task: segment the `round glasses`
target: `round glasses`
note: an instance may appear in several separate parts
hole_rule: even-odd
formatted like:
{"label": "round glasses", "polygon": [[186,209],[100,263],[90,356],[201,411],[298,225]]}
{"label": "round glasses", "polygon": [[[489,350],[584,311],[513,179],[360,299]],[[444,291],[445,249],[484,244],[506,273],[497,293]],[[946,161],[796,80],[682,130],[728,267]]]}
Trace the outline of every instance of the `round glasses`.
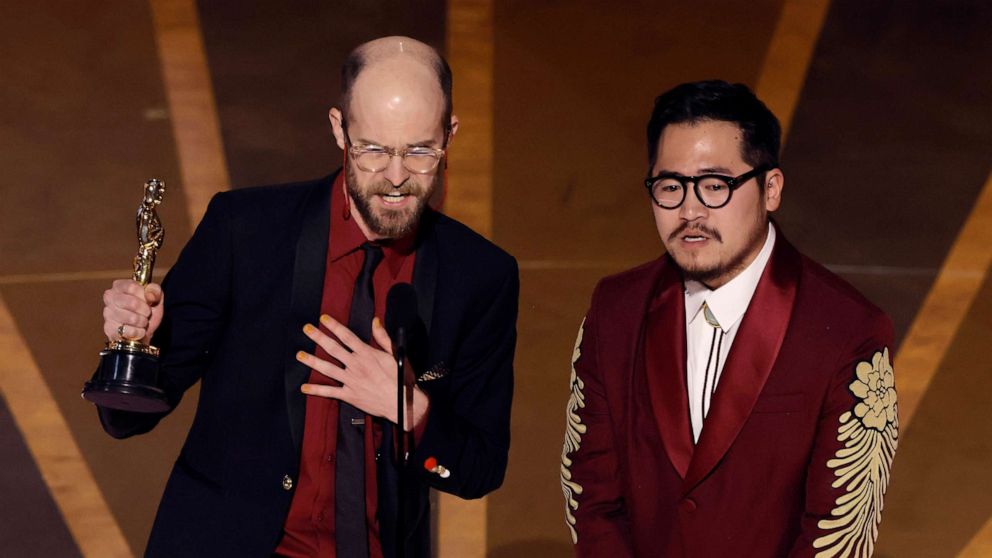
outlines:
{"label": "round glasses", "polygon": [[707,174],[695,176],[685,176],[675,173],[662,173],[656,176],[647,178],[645,184],[649,194],[656,205],[665,209],[675,209],[681,206],[685,200],[690,183],[698,200],[706,207],[712,209],[718,209],[728,204],[734,191],[750,179],[776,167],[772,166],[762,166],[735,177],[731,177],[718,174]]}
{"label": "round glasses", "polygon": [[[342,117],[342,127],[348,147],[348,152],[361,170],[366,172],[377,173],[386,170],[393,156],[400,157],[404,168],[414,174],[426,174],[432,172],[446,154],[446,150],[424,146],[410,146],[402,148],[396,148],[367,144],[352,144],[347,126],[347,120]],[[447,144],[449,128],[445,126],[443,145]]]}
{"label": "round glasses", "polygon": [[367,172],[376,173],[384,171],[388,166],[393,156],[401,157],[403,166],[411,173],[426,174],[434,170],[446,152],[442,149],[419,146],[400,148],[395,148],[371,145],[350,145],[349,152],[359,169]]}

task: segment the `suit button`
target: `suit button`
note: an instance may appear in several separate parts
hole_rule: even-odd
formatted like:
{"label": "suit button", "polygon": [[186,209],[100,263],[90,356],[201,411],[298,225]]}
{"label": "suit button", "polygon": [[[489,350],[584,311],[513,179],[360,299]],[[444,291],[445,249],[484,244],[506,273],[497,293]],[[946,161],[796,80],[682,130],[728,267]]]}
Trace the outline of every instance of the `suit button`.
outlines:
{"label": "suit button", "polygon": [[680,506],[682,510],[686,512],[690,512],[690,513],[695,511],[697,507],[696,502],[690,498],[686,498],[681,502]]}
{"label": "suit button", "polygon": [[292,478],[288,475],[284,475],[282,482],[282,488],[286,491],[290,491],[293,487],[294,483]]}

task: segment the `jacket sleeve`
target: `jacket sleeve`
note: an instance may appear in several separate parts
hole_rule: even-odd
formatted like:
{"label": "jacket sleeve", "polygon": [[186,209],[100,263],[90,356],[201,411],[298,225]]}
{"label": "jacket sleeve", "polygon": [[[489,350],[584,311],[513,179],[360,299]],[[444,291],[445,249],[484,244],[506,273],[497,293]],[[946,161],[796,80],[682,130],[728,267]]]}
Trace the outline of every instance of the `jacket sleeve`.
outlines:
{"label": "jacket sleeve", "polygon": [[179,404],[185,391],[201,378],[210,362],[214,348],[223,330],[228,306],[231,268],[231,246],[227,203],[225,194],[217,194],[211,201],[203,219],[163,282],[163,290],[165,295],[163,319],[152,340],[152,345],[160,348],[159,386],[165,391],[170,410],[162,413],[139,413],[97,408],[101,424],[106,432],[116,438],[124,438],[150,431]]}
{"label": "jacket sleeve", "polygon": [[869,327],[869,335],[862,334],[851,339],[836,366],[836,372],[822,405],[813,449],[807,472],[805,508],[801,523],[801,532],[790,553],[792,557],[845,557],[866,558],[872,555],[882,515],[884,494],[888,485],[890,469],[898,442],[898,409],[890,351],[893,341],[891,321],[879,313]]}
{"label": "jacket sleeve", "polygon": [[[449,385],[443,394],[434,393],[431,381],[421,384],[430,398],[430,407],[422,438],[409,463],[422,483],[466,499],[479,498],[496,489],[502,484],[508,459],[510,431],[510,413],[513,389],[513,361],[515,349],[519,290],[519,277],[516,262],[512,260],[502,277],[496,280],[494,294],[484,305],[476,322],[464,325],[465,333],[460,339],[455,361],[450,363]],[[427,472],[422,464],[431,457],[447,470],[446,476]]]}
{"label": "jacket sleeve", "polygon": [[565,501],[565,518],[577,556],[621,558],[633,555],[630,539],[629,521],[617,475],[618,462],[613,441],[613,430],[596,350],[598,338],[594,296],[593,307],[580,328],[573,353],[570,380],[570,393],[566,409],[566,430],[561,459],[561,485]]}

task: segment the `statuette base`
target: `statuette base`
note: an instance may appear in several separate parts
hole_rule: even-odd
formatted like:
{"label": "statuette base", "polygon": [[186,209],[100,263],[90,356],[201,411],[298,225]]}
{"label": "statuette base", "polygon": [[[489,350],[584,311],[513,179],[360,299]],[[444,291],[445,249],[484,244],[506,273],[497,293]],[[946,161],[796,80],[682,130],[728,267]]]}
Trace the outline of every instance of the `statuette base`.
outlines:
{"label": "statuette base", "polygon": [[135,341],[124,340],[109,343],[100,354],[100,363],[91,381],[86,382],[82,394],[83,398],[103,408],[144,413],[156,413],[168,411],[170,408],[163,390],[157,387],[159,370],[158,349]]}

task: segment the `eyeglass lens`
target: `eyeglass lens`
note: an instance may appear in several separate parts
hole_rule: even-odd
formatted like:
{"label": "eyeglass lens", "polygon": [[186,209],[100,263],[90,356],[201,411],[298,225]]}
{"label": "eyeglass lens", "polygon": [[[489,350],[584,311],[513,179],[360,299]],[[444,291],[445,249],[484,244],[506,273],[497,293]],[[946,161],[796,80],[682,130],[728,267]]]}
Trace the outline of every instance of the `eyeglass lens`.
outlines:
{"label": "eyeglass lens", "polygon": [[[414,173],[423,174],[432,171],[438,164],[438,156],[432,151],[407,151],[402,158],[402,163],[407,170]],[[356,161],[359,167],[366,172],[381,172],[388,167],[392,155],[388,151],[370,150],[359,154]]]}
{"label": "eyeglass lens", "polygon": [[[724,205],[731,195],[731,190],[726,180],[716,177],[705,177],[699,180],[697,191],[704,205],[712,207]],[[652,188],[652,195],[655,201],[663,207],[674,208],[680,205],[684,199],[685,193],[683,184],[674,178],[665,178],[657,181]]]}

